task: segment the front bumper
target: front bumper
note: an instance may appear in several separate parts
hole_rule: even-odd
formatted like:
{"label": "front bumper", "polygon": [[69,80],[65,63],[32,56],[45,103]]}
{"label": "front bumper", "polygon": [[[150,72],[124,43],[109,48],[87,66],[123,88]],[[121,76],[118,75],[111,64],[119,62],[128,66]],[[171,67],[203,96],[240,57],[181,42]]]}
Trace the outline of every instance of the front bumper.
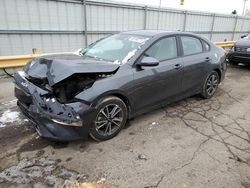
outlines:
{"label": "front bumper", "polygon": [[82,139],[86,139],[89,134],[89,128],[91,124],[94,117],[95,108],[93,108],[89,105],[79,102],[64,104],[59,103],[55,98],[51,98],[51,93],[35,85],[26,79],[24,72],[20,71],[15,76],[15,95],[18,100],[17,103],[24,115],[33,123],[36,130],[40,136],[51,140],[60,141],[68,141]]}
{"label": "front bumper", "polygon": [[250,63],[250,53],[245,53],[230,51],[227,55],[227,60],[228,58],[229,62],[244,63]]}

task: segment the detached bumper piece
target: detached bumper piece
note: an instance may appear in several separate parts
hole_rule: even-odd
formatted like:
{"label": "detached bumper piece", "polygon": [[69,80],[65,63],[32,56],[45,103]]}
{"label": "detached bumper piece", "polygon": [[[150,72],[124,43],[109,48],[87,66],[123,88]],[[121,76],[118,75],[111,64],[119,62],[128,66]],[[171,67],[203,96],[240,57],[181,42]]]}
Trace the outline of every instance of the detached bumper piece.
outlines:
{"label": "detached bumper piece", "polygon": [[47,118],[43,117],[40,115],[36,113],[34,113],[28,110],[27,106],[26,106],[18,101],[18,105],[23,113],[33,122],[36,129],[36,130],[40,136],[51,140],[58,141],[67,141],[80,139],[84,138],[84,135],[80,134],[83,132],[82,129],[83,128],[69,127],[59,125],[52,121]]}
{"label": "detached bumper piece", "polygon": [[16,85],[15,90],[15,95],[18,100],[18,105],[23,113],[33,122],[37,132],[40,136],[51,140],[58,141],[68,141],[82,139],[87,139],[89,132],[89,127],[91,123],[93,117],[93,113],[95,109],[86,104],[79,102],[64,104],[59,103],[56,99],[51,96],[51,92],[41,88],[28,81],[25,76],[25,72],[19,71],[15,76]]}

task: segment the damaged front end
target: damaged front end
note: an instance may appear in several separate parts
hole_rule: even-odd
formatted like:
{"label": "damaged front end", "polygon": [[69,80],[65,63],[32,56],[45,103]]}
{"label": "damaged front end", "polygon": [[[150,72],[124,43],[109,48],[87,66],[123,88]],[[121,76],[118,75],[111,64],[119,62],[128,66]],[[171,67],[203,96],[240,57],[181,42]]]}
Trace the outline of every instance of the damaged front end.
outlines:
{"label": "damaged front end", "polygon": [[[72,70],[74,64],[68,69],[69,66],[64,66],[58,62],[56,67],[53,63],[53,60],[47,60],[47,62],[43,59],[39,59],[37,64],[32,65],[34,70],[30,67],[32,63],[31,63],[22,71],[17,72],[15,76],[15,95],[18,100],[18,105],[23,113],[33,122],[37,131],[40,136],[53,140],[62,141],[66,141],[87,138],[89,133],[89,128],[94,118],[95,112],[95,107],[91,106],[88,102],[82,101],[75,99],[76,95],[91,87],[97,80],[112,76],[112,71],[105,73],[94,71],[92,73],[83,69],[84,65],[76,71]],[[59,71],[60,68],[64,68],[65,74]]]}
{"label": "damaged front end", "polygon": [[82,74],[75,74],[64,80],[56,84],[52,87],[53,95],[56,99],[62,103],[74,102],[75,100],[75,96],[83,91],[88,89],[91,88],[94,83],[95,82],[101,79],[106,78],[112,75],[113,74],[105,73],[107,74],[95,73],[84,73],[84,75]]}

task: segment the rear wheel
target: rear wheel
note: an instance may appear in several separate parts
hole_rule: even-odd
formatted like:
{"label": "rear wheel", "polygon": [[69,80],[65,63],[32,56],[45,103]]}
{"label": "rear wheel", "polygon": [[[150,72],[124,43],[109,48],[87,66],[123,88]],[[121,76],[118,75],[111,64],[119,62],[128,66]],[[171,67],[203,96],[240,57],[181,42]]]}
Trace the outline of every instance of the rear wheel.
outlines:
{"label": "rear wheel", "polygon": [[94,122],[92,124],[90,130],[90,135],[94,140],[98,141],[102,141],[110,139],[114,137],[119,133],[126,123],[127,119],[127,107],[126,105],[120,98],[111,96],[112,97],[107,97],[102,99],[98,104],[97,107],[97,111]]}
{"label": "rear wheel", "polygon": [[202,97],[206,99],[211,98],[214,94],[218,87],[219,81],[219,76],[217,72],[215,71],[213,71],[207,78],[203,86]]}

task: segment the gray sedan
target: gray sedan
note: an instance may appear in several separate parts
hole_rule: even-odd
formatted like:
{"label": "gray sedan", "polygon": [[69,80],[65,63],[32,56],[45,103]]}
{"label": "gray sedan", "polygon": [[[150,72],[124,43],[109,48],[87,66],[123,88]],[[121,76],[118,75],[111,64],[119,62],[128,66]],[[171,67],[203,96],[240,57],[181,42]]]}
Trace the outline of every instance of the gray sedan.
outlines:
{"label": "gray sedan", "polygon": [[182,32],[173,32],[149,30],[140,30],[124,32],[107,37],[95,42],[77,53],[38,57],[27,64],[23,71],[19,71],[15,76],[15,94],[18,100],[18,104],[23,113],[33,122],[39,135],[48,139],[65,141],[85,138],[89,135],[96,140],[101,141],[112,138],[118,134],[126,124],[127,120],[139,115],[181,99],[198,94],[207,99],[213,96],[219,84],[224,78],[226,69],[225,54],[224,50],[216,46],[208,40],[198,35]]}

